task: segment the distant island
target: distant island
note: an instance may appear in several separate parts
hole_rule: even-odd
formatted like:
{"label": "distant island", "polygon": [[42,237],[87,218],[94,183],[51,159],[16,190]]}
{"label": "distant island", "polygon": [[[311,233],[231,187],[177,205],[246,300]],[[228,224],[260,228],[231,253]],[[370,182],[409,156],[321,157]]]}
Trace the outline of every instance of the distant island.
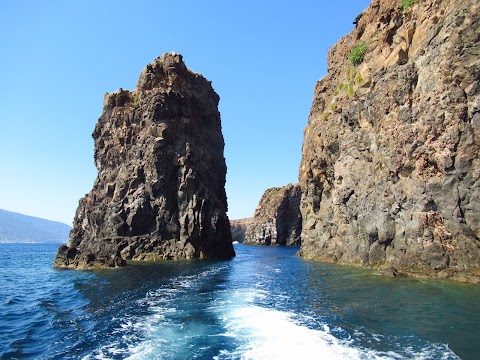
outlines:
{"label": "distant island", "polygon": [[58,243],[65,242],[68,238],[71,227],[63,223],[30,216],[0,209],[0,243]]}

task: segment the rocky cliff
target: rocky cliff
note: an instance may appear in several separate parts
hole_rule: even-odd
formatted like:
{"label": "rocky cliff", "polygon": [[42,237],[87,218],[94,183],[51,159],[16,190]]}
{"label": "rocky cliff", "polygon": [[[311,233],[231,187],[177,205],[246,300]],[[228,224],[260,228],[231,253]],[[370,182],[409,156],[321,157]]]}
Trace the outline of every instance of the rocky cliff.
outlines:
{"label": "rocky cliff", "polygon": [[243,243],[245,240],[246,235],[249,227],[251,226],[253,218],[244,218],[242,219],[230,220],[230,224],[232,236],[232,241],[235,242]]}
{"label": "rocky cliff", "polygon": [[223,154],[224,144],[218,107],[219,98],[208,81],[201,75],[193,72],[186,67],[181,56],[173,53],[158,58],[141,72],[135,91],[125,91],[121,89],[115,93],[105,95],[103,111],[93,133],[95,144],[95,163],[98,170],[98,176],[90,193],[80,200],[68,245],[60,247],[54,265],[60,268],[99,268],[123,266],[127,260],[155,260],[189,258],[230,258],[234,256],[227,211],[225,188],[226,165]]}
{"label": "rocky cliff", "polygon": [[480,2],[473,0],[420,0],[402,7],[399,0],[374,0],[369,8],[356,19],[356,28],[330,49],[328,57],[328,74],[316,84],[312,107],[304,134],[303,153],[299,174],[303,190],[301,207],[303,222],[301,255],[307,258],[361,265],[416,276],[446,277],[462,281],[480,281],[480,159]]}
{"label": "rocky cliff", "polygon": [[301,197],[301,189],[299,185],[288,184],[287,186],[267,189],[263,195],[255,211],[254,216],[246,229],[245,238],[243,242],[247,244],[264,245],[300,245],[301,226],[302,222],[299,206]]}

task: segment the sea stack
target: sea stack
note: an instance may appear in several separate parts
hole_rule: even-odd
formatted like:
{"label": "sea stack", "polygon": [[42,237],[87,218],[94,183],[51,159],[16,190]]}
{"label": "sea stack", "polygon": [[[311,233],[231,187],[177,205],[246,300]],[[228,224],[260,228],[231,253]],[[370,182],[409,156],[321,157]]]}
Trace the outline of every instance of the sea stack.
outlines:
{"label": "sea stack", "polygon": [[231,238],[225,189],[226,165],[223,153],[224,143],[218,106],[219,98],[208,80],[186,68],[181,55],[173,53],[158,57],[142,71],[134,91],[120,90],[112,94],[105,94],[103,111],[92,135],[95,142],[95,162],[98,172],[93,188],[79,203],[68,244],[60,247],[54,262],[56,268],[92,269],[124,266],[127,260],[151,261],[173,259],[216,258],[230,258],[235,256]]}
{"label": "sea stack", "polygon": [[304,135],[300,177],[303,193],[301,207],[303,222],[301,255],[308,258],[377,268],[393,275],[404,274],[415,276],[448,278],[460,281],[480,282],[480,274],[480,2],[469,0],[427,0],[417,1],[383,0],[373,2],[356,20],[356,28],[330,49],[328,57],[328,74],[316,84],[313,102]]}

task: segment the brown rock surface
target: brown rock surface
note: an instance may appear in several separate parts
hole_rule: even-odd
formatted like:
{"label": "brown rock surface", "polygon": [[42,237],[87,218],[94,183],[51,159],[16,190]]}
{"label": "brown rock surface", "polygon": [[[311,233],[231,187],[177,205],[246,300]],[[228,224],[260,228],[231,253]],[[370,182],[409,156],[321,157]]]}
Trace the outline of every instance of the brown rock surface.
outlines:
{"label": "brown rock surface", "polygon": [[226,165],[223,155],[224,143],[218,106],[219,98],[208,80],[186,68],[181,55],[172,53],[158,58],[141,72],[135,91],[122,91],[105,95],[103,111],[93,133],[95,144],[95,161],[98,171],[98,176],[90,193],[80,200],[68,245],[60,247],[54,265],[60,268],[99,268],[123,266],[127,260],[155,260],[189,258],[230,258],[234,256],[227,211],[225,188]]}
{"label": "brown rock surface", "polygon": [[267,189],[263,195],[255,211],[254,216],[247,228],[244,242],[245,244],[266,245],[299,245],[301,241],[300,238],[302,221],[299,207],[301,196],[301,189],[299,185],[288,184],[287,186]]}
{"label": "brown rock surface", "polygon": [[[307,258],[361,265],[416,276],[446,277],[462,281],[480,282],[480,44],[480,2],[471,0],[422,0],[403,11],[398,0],[374,1],[358,20],[357,27],[330,49],[328,60],[328,75],[317,83],[308,123],[305,129],[302,160],[299,175],[303,192],[301,207],[303,222],[301,255]],[[352,49],[365,42],[367,49],[365,57],[353,65],[348,59]]]}

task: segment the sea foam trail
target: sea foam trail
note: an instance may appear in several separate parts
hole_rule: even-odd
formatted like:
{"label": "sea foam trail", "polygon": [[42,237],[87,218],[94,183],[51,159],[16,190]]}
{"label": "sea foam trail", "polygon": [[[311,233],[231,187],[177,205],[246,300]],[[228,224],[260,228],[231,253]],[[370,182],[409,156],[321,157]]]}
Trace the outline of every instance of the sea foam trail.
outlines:
{"label": "sea foam trail", "polygon": [[[216,322],[221,322],[221,331],[216,333],[200,322],[188,324],[173,320],[180,310],[172,307],[182,289],[189,288],[199,279],[183,278],[176,281],[177,289],[159,289],[155,294],[151,294],[145,299],[154,315],[131,326],[144,329],[146,340],[129,349],[130,353],[129,359],[152,359],[156,358],[169,359],[182,358],[181,354],[189,349],[190,355],[195,358],[195,345],[208,350],[209,345],[199,340],[206,335],[211,342],[218,342],[219,350],[211,357],[218,360],[229,359],[291,359],[301,355],[302,359],[318,359],[319,354],[325,359],[394,359],[400,357],[377,354],[373,351],[356,349],[348,340],[340,340],[331,334],[328,326],[324,325],[321,330],[309,328],[298,323],[295,314],[254,305],[254,303],[267,297],[268,293],[259,289],[249,289],[238,291],[223,291],[215,296],[229,294],[228,299],[221,300],[217,297],[209,307],[209,311],[215,314]],[[227,344],[228,350],[222,346]],[[189,316],[185,313],[182,318]]]}
{"label": "sea foam trail", "polygon": [[205,318],[201,311],[211,299],[213,294],[202,297],[200,290],[204,281],[223,271],[225,267],[217,266],[192,275],[178,276],[172,279],[165,285],[157,289],[148,291],[145,296],[134,304],[135,308],[140,308],[145,315],[132,317],[128,316],[121,320],[120,324],[114,333],[117,340],[112,341],[98,348],[96,352],[84,358],[84,360],[122,358],[133,359],[170,359],[193,358],[198,348],[202,350],[203,343],[202,338],[207,338],[215,336],[215,328],[210,323],[214,323],[211,318]]}
{"label": "sea foam trail", "polygon": [[295,358],[310,359],[402,359],[406,358],[425,359],[459,359],[446,345],[424,343],[424,348],[394,346],[390,345],[405,339],[392,339],[379,336],[380,341],[389,343],[384,351],[360,345],[356,331],[351,334],[337,326],[329,325],[328,320],[301,310],[286,306],[291,300],[287,292],[270,289],[272,282],[264,275],[247,276],[230,271],[229,265],[222,266],[217,263],[194,274],[174,276],[166,283],[156,289],[150,289],[132,305],[140,310],[141,315],[127,316],[120,320],[111,340],[84,359],[128,359],[132,360],[149,359],[214,359],[218,360],[237,359],[291,359]]}
{"label": "sea foam trail", "polygon": [[235,339],[237,346],[233,351],[223,350],[214,358],[218,360],[229,359],[292,359],[301,357],[303,359],[332,359],[376,359],[385,358],[367,350],[363,351],[352,346],[349,340],[341,340],[332,335],[327,325],[322,325],[320,329],[311,329],[305,323],[311,319],[294,313],[257,305],[265,302],[271,294],[260,288],[253,288],[222,292],[223,299],[215,309],[222,321],[226,331],[225,335]]}
{"label": "sea foam trail", "polygon": [[[159,290],[155,295],[150,294],[146,300],[151,306],[152,315],[134,322],[128,321],[123,326],[124,334],[123,338],[128,342],[128,337],[144,338],[136,346],[128,346],[126,350],[117,349],[114,344],[102,348],[96,358],[106,359],[119,354],[127,355],[129,359],[180,359],[183,355],[201,358],[202,348],[208,352],[209,342],[217,343],[219,349],[210,357],[218,360],[229,359],[291,359],[301,355],[302,359],[318,359],[319,354],[325,359],[388,359],[369,351],[362,351],[351,346],[348,341],[338,339],[331,335],[327,326],[320,330],[315,330],[299,324],[294,320],[295,314],[253,305],[229,306],[219,300],[210,310],[217,314],[217,322],[221,322],[222,326],[216,333],[201,322],[186,323],[187,314],[177,314],[181,311],[172,307],[175,297],[169,300],[165,298],[180,291]],[[244,299],[250,301],[266,294],[250,292]],[[160,302],[151,298],[159,296]],[[207,342],[201,340],[205,337],[209,338]],[[139,330],[143,335],[138,336]]]}
{"label": "sea foam trail", "polygon": [[232,353],[226,351],[221,353],[216,359],[238,358],[247,359],[292,359],[301,356],[302,359],[318,359],[320,354],[323,359],[357,359],[376,358],[370,354],[364,354],[360,351],[349,346],[348,342],[339,340],[330,334],[327,326],[322,330],[313,330],[295,323],[293,314],[272,309],[263,308],[256,306],[249,306],[236,309],[226,316],[228,335],[240,340],[243,344]]}
{"label": "sea foam trail", "polygon": [[[258,289],[249,289],[230,293],[229,298],[219,308],[222,313],[221,318],[227,331],[225,335],[230,336],[239,344],[234,351],[223,350],[214,358],[218,360],[231,359],[249,359],[253,360],[272,359],[323,359],[327,360],[346,359],[390,359],[394,360],[407,358],[424,359],[459,359],[445,344],[428,344],[420,351],[409,348],[400,353],[394,351],[382,352],[357,346],[351,337],[339,339],[331,333],[331,329],[327,324],[319,325],[318,319],[313,319],[305,315],[256,305],[269,297],[267,293]],[[310,327],[311,323],[315,323],[315,328]]]}

